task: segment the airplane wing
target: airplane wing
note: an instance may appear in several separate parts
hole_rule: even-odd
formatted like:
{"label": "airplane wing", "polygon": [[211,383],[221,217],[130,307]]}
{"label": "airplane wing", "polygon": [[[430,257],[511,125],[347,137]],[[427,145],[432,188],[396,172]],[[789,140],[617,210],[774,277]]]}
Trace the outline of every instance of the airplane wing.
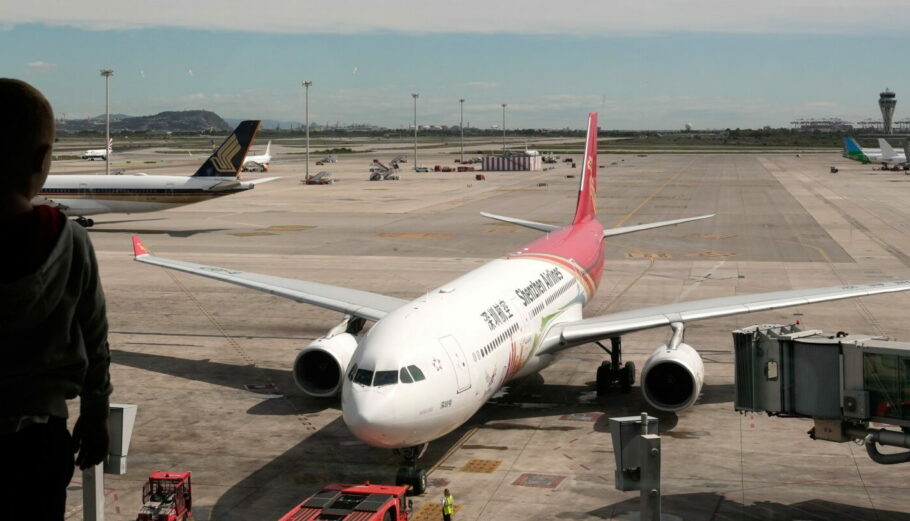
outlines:
{"label": "airplane wing", "polygon": [[910,290],[910,279],[875,283],[773,292],[715,298],[670,304],[604,315],[576,321],[555,324],[546,335],[541,346],[541,351],[555,351],[576,345],[597,341],[623,334],[676,323],[685,323],[700,320],[850,298]]}
{"label": "airplane wing", "polygon": [[406,304],[409,301],[374,293],[318,283],[259,274],[157,257],[150,254],[137,236],[133,236],[133,248],[136,261],[194,274],[230,283],[317,306],[373,321],[377,321],[392,311]]}

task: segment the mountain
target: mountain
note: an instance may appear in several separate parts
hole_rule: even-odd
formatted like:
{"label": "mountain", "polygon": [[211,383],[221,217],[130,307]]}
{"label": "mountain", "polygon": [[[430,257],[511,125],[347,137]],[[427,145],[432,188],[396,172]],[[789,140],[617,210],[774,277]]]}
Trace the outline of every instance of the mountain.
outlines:
{"label": "mountain", "polygon": [[[118,115],[119,119],[111,118],[111,132],[151,132],[155,133],[168,132],[200,132],[205,131],[218,132],[229,131],[234,128],[213,112],[202,110],[190,110],[186,111],[167,111],[148,116],[134,116]],[[58,132],[71,133],[89,131],[104,132],[105,126],[104,116],[98,118],[75,120],[58,121]]]}

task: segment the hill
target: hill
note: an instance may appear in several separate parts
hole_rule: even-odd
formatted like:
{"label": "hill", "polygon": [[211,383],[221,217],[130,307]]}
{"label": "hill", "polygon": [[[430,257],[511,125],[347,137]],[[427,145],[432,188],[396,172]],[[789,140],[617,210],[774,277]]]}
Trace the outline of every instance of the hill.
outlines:
{"label": "hill", "polygon": [[[111,132],[148,132],[153,133],[176,132],[220,132],[229,131],[233,128],[219,116],[213,112],[204,110],[190,110],[186,111],[167,111],[147,116],[127,116],[121,115],[116,119],[112,117],[111,126]],[[58,132],[65,133],[94,132],[105,132],[105,121],[103,116],[98,118],[75,120],[58,121]]]}

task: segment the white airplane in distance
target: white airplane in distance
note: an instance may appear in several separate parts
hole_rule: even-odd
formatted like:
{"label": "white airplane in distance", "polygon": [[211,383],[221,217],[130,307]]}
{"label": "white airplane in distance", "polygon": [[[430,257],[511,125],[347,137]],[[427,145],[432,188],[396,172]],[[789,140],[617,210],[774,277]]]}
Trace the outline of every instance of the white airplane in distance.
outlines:
{"label": "white airplane in distance", "polygon": [[242,121],[229,137],[224,141],[192,176],[177,176],[149,175],[142,173],[122,175],[49,175],[32,204],[47,204],[57,208],[76,220],[81,226],[90,227],[95,222],[87,216],[109,213],[134,213],[151,212],[204,201],[252,189],[257,184],[273,180],[278,178],[264,178],[243,182],[238,177],[242,161],[258,130],[261,121]]}
{"label": "white airplane in distance", "polygon": [[108,145],[107,149],[93,149],[87,150],[82,154],[81,159],[94,161],[95,159],[106,160],[108,154],[112,152],[112,139],[108,140]]}
{"label": "white airplane in distance", "polygon": [[881,156],[881,160],[883,163],[894,164],[903,164],[907,163],[907,158],[904,150],[900,151],[895,150],[885,139],[879,137],[878,141],[880,148]]}
{"label": "white airplane in distance", "polygon": [[263,171],[268,171],[271,158],[270,150],[271,140],[269,140],[264,154],[260,155],[249,155],[244,159],[243,168],[245,170],[256,169],[260,169]]}
{"label": "white airplane in distance", "polygon": [[[398,470],[397,483],[411,485],[417,494],[426,489],[426,472],[416,465],[427,444],[461,426],[510,380],[540,371],[552,363],[557,353],[573,346],[611,339],[610,359],[597,370],[598,392],[617,385],[628,389],[636,378],[632,362],[622,364],[620,337],[625,334],[666,325],[672,330],[669,341],[655,350],[642,367],[641,387],[648,404],[665,411],[679,411],[692,405],[699,397],[704,379],[704,364],[694,348],[683,342],[685,325],[691,321],[910,289],[910,280],[742,295],[683,302],[583,318],[582,308],[594,297],[604,269],[604,238],[704,219],[711,215],[606,229],[596,220],[597,116],[589,114],[587,141],[574,220],[565,227],[488,214],[484,216],[541,231],[546,235],[412,300],[317,283],[240,271],[153,256],[134,235],[134,260],[223,281],[344,313],[343,322],[299,352],[293,364],[293,377],[305,394],[320,397],[335,396],[340,390],[344,421],[356,437],[373,446],[394,449],[404,457],[405,466]],[[376,322],[362,334],[365,321]]]}

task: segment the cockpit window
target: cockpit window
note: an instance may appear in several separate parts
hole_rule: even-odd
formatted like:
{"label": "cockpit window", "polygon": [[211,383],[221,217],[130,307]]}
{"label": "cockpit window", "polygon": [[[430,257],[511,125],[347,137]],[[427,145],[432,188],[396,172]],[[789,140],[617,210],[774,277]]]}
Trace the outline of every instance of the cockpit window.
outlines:
{"label": "cockpit window", "polygon": [[353,363],[352,367],[347,376],[348,376],[349,381],[353,381],[354,376],[357,370],[357,365]]}
{"label": "cockpit window", "polygon": [[400,381],[403,383],[411,383],[414,381],[413,380],[406,367],[402,367],[400,370]]}
{"label": "cockpit window", "polygon": [[379,386],[390,385],[398,383],[398,371],[393,370],[391,371],[376,371],[374,380],[373,381],[373,386]]}
{"label": "cockpit window", "polygon": [[407,367],[415,382],[420,381],[425,379],[424,373],[415,365],[411,365]]}
{"label": "cockpit window", "polygon": [[362,385],[369,386],[371,385],[373,378],[373,372],[365,369],[358,369],[355,374],[354,378],[354,382]]}

